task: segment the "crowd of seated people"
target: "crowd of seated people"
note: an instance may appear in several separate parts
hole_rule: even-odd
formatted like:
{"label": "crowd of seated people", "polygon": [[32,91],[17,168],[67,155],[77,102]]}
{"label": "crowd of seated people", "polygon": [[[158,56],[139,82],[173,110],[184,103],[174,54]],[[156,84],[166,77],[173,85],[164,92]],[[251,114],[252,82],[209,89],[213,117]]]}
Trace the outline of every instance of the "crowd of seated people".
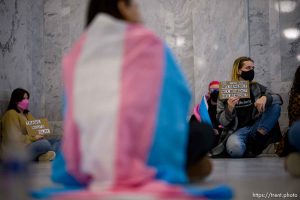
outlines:
{"label": "crowd of seated people", "polygon": [[[300,91],[300,65],[298,68],[289,94],[290,96],[288,107],[289,127],[288,132],[282,135],[278,121],[280,114],[282,102],[280,95],[273,93],[264,86],[253,80],[255,75],[254,70],[254,61],[248,57],[239,57],[234,61],[232,70],[231,81],[249,81],[250,91],[250,98],[231,97],[227,99],[214,98],[214,94],[219,94],[219,81],[212,81],[209,85],[209,93],[206,97],[211,126],[214,128],[214,143],[210,151],[211,157],[229,157],[233,158],[250,157],[255,157],[262,153],[265,148],[269,145],[281,141],[284,147],[281,148],[280,155],[287,156],[285,163],[285,168],[293,175],[300,176],[300,156],[299,151],[300,109],[299,97]],[[190,119],[190,123],[196,121],[201,121],[201,102],[195,106],[194,111]]]}

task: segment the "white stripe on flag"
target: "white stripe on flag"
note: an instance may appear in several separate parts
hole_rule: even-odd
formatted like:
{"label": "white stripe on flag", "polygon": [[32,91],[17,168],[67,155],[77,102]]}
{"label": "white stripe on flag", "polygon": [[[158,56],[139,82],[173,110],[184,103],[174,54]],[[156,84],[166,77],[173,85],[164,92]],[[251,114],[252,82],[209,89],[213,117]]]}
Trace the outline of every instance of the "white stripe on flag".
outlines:
{"label": "white stripe on flag", "polygon": [[81,156],[81,167],[84,172],[92,175],[94,181],[94,186],[104,188],[110,186],[114,179],[117,127],[118,119],[120,79],[123,51],[123,45],[126,25],[105,15],[100,15],[94,21],[87,33],[87,38],[82,53],[75,71],[74,88],[74,113],[76,122],[78,125],[80,134]]}

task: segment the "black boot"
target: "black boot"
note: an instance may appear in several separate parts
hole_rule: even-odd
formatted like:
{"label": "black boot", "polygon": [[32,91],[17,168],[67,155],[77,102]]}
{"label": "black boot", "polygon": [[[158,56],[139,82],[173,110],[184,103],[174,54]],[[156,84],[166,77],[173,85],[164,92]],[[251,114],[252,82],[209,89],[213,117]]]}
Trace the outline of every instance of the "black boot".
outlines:
{"label": "black boot", "polygon": [[266,148],[268,139],[268,136],[266,135],[261,134],[260,132],[256,132],[254,138],[252,135],[248,140],[247,145],[248,153],[247,157],[254,157],[262,153],[262,151]]}
{"label": "black boot", "polygon": [[214,134],[213,130],[211,126],[204,123],[200,123],[196,121],[190,123],[189,135],[187,149],[187,166],[197,163],[200,159],[204,157],[210,151],[213,146],[213,140]]}

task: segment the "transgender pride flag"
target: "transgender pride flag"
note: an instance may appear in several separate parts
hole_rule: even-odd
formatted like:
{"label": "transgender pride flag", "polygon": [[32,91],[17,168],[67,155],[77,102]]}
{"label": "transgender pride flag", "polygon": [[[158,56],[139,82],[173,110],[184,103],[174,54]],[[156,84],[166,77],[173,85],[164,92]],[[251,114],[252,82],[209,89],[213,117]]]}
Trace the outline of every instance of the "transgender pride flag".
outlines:
{"label": "transgender pride flag", "polygon": [[186,80],[168,48],[152,32],[140,25],[126,23],[102,14],[97,17],[85,33],[64,58],[63,68],[66,104],[64,119],[64,131],[61,152],[53,164],[52,179],[56,182],[63,184],[64,188],[49,188],[32,194],[37,197],[51,197],[57,199],[103,199],[107,198],[122,199],[121,196],[131,199],[187,199],[205,197],[216,197],[231,198],[232,192],[226,186],[207,190],[187,187],[188,179],[185,172],[186,150],[188,135],[188,128],[186,120],[191,95]]}
{"label": "transgender pride flag", "polygon": [[200,103],[195,106],[193,112],[194,115],[199,122],[202,122],[208,124],[212,126],[212,124],[209,114],[208,109],[208,105],[206,96],[204,95],[201,99]]}

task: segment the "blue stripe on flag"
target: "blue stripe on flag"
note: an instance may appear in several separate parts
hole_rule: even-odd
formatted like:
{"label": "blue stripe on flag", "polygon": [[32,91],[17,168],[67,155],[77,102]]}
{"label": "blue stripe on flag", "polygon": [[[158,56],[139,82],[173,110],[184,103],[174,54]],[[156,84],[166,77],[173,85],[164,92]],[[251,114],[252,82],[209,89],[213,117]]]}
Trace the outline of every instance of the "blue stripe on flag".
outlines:
{"label": "blue stripe on flag", "polygon": [[188,136],[188,129],[186,117],[188,114],[189,105],[191,96],[189,88],[186,80],[168,48],[165,46],[165,62],[161,94],[157,110],[156,125],[152,145],[148,159],[148,164],[157,170],[157,174],[156,178],[172,183],[185,183],[188,181],[185,170],[186,158],[186,147]]}
{"label": "blue stripe on flag", "polygon": [[211,127],[212,125],[212,124],[208,111],[208,106],[207,101],[205,96],[203,96],[200,103],[199,107],[199,111],[200,117],[201,118],[200,121],[204,123],[209,124]]}

